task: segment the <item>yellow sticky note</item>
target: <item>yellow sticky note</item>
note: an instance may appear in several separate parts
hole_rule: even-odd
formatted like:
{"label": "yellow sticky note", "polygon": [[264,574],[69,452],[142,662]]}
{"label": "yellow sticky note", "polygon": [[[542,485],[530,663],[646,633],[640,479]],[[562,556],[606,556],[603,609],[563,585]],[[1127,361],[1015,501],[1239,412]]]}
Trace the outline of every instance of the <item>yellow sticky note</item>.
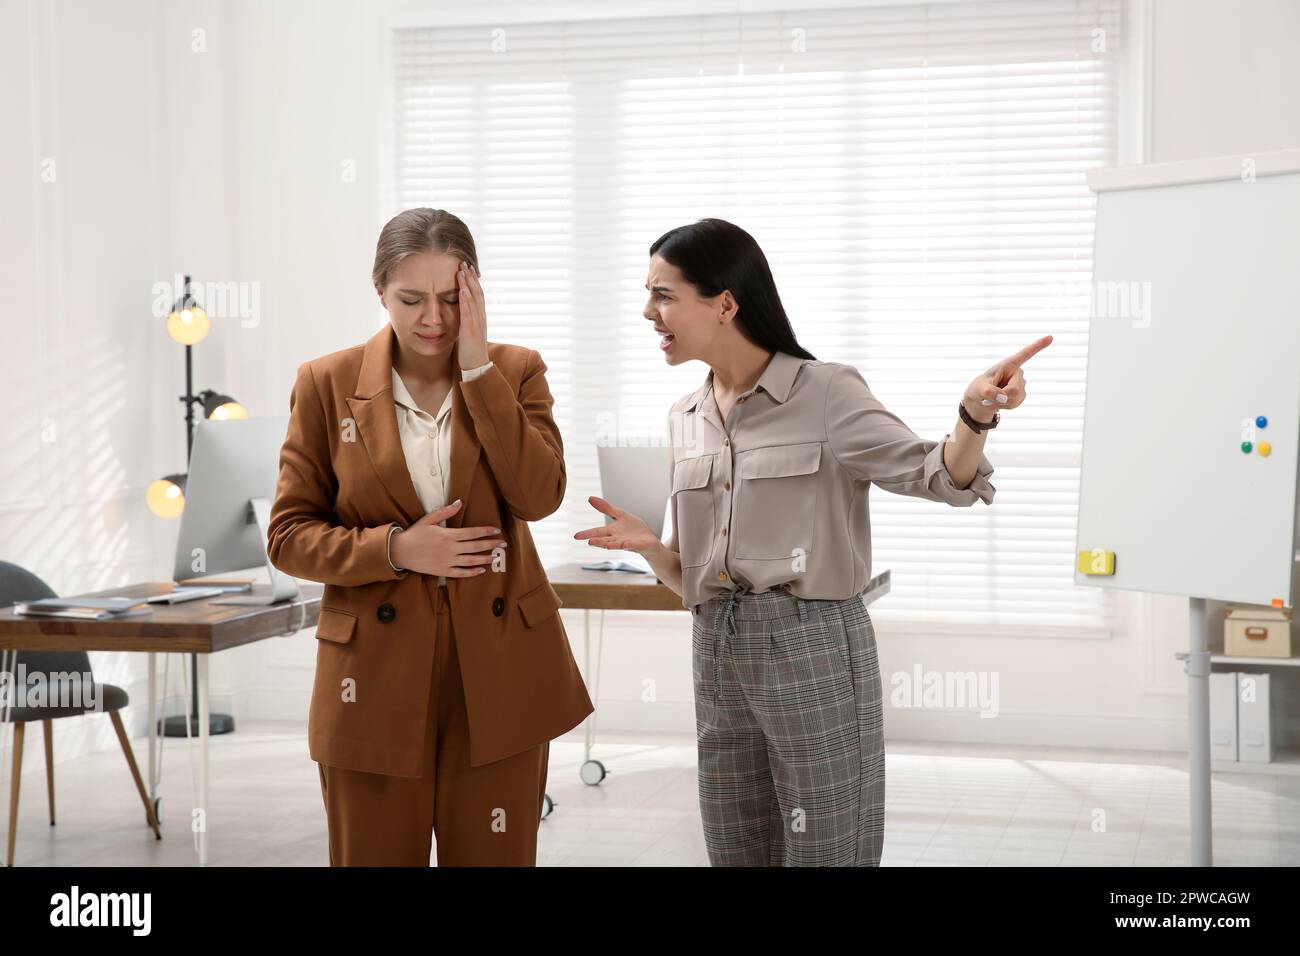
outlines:
{"label": "yellow sticky note", "polygon": [[1081,574],[1105,576],[1113,575],[1115,566],[1115,552],[1098,549],[1078,551],[1076,568]]}

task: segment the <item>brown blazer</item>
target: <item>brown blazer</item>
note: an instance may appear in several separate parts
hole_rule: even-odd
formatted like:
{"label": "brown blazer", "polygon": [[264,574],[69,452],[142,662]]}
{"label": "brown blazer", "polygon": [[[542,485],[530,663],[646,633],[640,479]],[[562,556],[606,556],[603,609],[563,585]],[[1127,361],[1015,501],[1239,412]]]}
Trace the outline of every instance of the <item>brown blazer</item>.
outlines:
{"label": "brown blazer", "polygon": [[[406,777],[420,777],[434,650],[436,577],[392,569],[386,552],[390,525],[408,526],[425,514],[408,472],[400,441],[391,384],[393,330],[387,325],[366,343],[304,363],[298,369],[269,528],[268,556],[278,570],[325,584],[319,624],[317,665],[308,724],[310,758],[325,765]],[[453,381],[450,498],[464,503],[446,526],[499,526],[506,541],[504,568],[468,578],[449,578],[447,584],[468,713],[472,766],[489,763],[563,735],[593,711],[558,612],[561,602],[545,576],[526,522],[543,518],[559,508],[567,484],[561,437],[550,412],[553,404],[539,353],[520,346],[488,343],[493,368],[472,382]]]}

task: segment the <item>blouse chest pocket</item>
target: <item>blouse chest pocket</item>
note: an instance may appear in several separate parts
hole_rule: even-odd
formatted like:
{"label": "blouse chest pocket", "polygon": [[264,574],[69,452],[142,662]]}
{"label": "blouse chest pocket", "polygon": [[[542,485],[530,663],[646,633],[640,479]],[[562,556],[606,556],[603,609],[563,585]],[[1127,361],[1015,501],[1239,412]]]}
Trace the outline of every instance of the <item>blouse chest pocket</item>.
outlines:
{"label": "blouse chest pocket", "polygon": [[736,558],[761,560],[792,559],[812,551],[822,445],[821,441],[759,448],[737,455],[738,493],[736,504],[733,540]]}
{"label": "blouse chest pocket", "polygon": [[682,567],[696,567],[708,562],[714,542],[714,514],[713,491],[710,482],[714,456],[710,455],[676,461],[673,469],[672,492],[673,512]]}

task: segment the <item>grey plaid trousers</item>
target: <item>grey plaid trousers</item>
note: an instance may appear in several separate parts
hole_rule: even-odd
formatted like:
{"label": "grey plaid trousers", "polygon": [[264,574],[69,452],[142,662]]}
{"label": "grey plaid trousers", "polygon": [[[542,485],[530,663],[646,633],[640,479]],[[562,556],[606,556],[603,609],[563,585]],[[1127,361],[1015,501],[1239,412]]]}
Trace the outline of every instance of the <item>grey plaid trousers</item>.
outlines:
{"label": "grey plaid trousers", "polygon": [[693,667],[698,745],[699,796],[708,856],[713,866],[879,866],[883,843],[885,776],[882,692],[874,630],[861,596],[843,600],[805,600],[782,589],[753,593],[741,587],[693,608]]}

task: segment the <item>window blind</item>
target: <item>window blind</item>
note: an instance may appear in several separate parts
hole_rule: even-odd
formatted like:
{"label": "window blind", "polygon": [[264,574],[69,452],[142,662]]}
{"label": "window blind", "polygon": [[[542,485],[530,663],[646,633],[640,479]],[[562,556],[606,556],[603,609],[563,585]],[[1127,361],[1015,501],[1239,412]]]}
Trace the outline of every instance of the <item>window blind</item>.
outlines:
{"label": "window blind", "polygon": [[394,29],[395,203],[449,208],[466,220],[478,240],[492,338],[541,350],[566,446],[568,493],[562,510],[532,528],[545,564],[610,556],[571,539],[575,530],[600,523],[585,498],[599,493],[596,442],[664,443],[667,408],[705,379],[702,363],[667,368],[643,310],[648,245],[666,229],[709,215],[732,220],[752,233],[766,252],[798,338],[817,357],[856,365],[879,398],[918,434],[939,440],[956,425],[956,405],[967,383],[994,362],[1048,332],[1056,341],[1026,367],[1030,396],[987,440],[998,493],[994,506],[963,509],[871,491],[875,569],[892,568],[893,590],[872,617],[973,633],[1102,633],[1114,626],[1115,595],[1073,584],[1094,206],[1084,178],[1088,168],[1116,163],[1121,0],[1016,0],[717,15]]}

